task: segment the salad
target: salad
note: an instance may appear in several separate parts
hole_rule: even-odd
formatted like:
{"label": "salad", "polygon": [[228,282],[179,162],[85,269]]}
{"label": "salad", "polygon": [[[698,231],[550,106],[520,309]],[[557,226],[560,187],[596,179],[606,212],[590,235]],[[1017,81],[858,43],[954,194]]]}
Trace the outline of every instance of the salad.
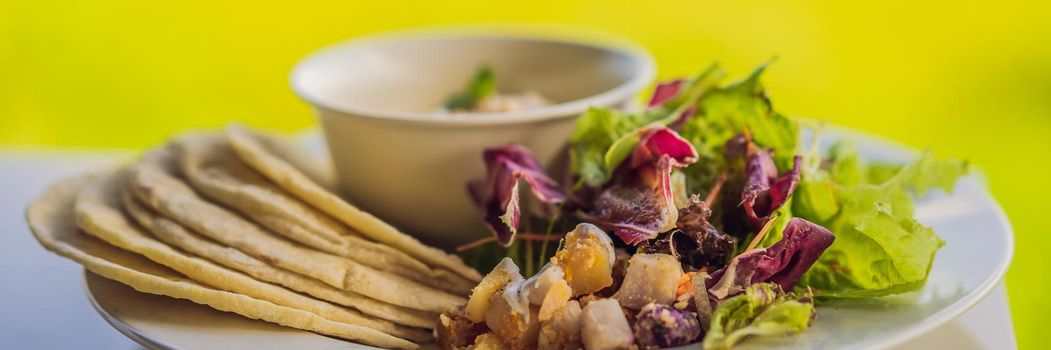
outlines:
{"label": "salad", "polygon": [[765,64],[740,81],[723,83],[726,72],[716,64],[695,76],[658,84],[645,107],[634,111],[594,108],[581,115],[568,142],[569,163],[564,172],[546,172],[528,149],[514,144],[489,149],[483,154],[488,180],[467,186],[481,211],[496,244],[474,244],[461,247],[469,261],[492,271],[474,288],[466,307],[442,315],[435,335],[444,349],[657,349],[701,342],[705,349],[727,349],[751,337],[791,335],[805,331],[818,314],[815,304],[839,299],[873,298],[921,290],[943,240],[913,217],[914,200],[932,189],[951,191],[957,179],[969,172],[966,161],[937,159],[928,152],[908,164],[871,163],[861,159],[850,143],[839,143],[824,151],[814,144],[802,145],[801,132],[808,128],[820,139],[820,124],[790,118],[775,111],[760,80]]}

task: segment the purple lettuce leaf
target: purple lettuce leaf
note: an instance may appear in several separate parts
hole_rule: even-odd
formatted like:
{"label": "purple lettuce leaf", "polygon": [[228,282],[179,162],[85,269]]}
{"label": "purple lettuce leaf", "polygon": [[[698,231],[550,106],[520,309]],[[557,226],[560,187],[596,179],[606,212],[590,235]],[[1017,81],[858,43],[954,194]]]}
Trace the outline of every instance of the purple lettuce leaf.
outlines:
{"label": "purple lettuce leaf", "polygon": [[661,157],[667,156],[673,161],[672,165],[678,168],[684,167],[696,161],[698,156],[694,147],[686,140],[673,130],[663,126],[656,125],[648,127],[640,132],[642,136],[635,148],[628,163],[630,170],[645,166],[651,166],[657,163]]}
{"label": "purple lettuce leaf", "polygon": [[663,104],[677,96],[682,88],[685,82],[686,81],[681,79],[661,83],[657,85],[651,98],[648,104],[649,108],[657,107]]}
{"label": "purple lettuce leaf", "polygon": [[674,228],[677,217],[670,176],[673,169],[684,167],[697,160],[697,153],[691,144],[669,128],[661,126],[652,126],[642,131],[642,135],[628,162],[622,165],[614,176],[617,181],[602,191],[596,199],[592,210],[583,214],[584,219],[612,231],[626,243],[633,245],[655,237],[660,233]]}
{"label": "purple lettuce leaf", "polygon": [[677,215],[671,190],[670,172],[674,161],[668,156],[662,156],[656,168],[640,168],[632,185],[614,185],[601,192],[595,201],[593,210],[582,215],[585,220],[610,230],[627,244],[634,245],[655,237],[660,233],[673,228]]}
{"label": "purple lettuce leaf", "polygon": [[720,232],[709,221],[712,212],[698,196],[694,195],[688,201],[688,205],[683,208],[679,208],[676,229],[668,232],[662,233],[655,239],[647,241],[639,246],[638,251],[652,254],[657,253],[668,254],[678,257],[684,266],[689,266],[691,270],[706,269],[710,271],[722,268],[731,257],[736,246],[736,238]]}
{"label": "purple lettuce leaf", "polygon": [[749,220],[755,228],[761,227],[773,212],[785,204],[797,186],[800,180],[801,156],[795,156],[793,164],[793,168],[784,174],[778,175],[776,166],[769,152],[756,148],[751,148],[746,163],[746,180],[744,189],[741,195],[741,203]]}
{"label": "purple lettuce leaf", "polygon": [[747,135],[739,133],[727,140],[723,146],[723,153],[728,163],[733,164],[743,163],[747,156],[752,144],[752,140]]}
{"label": "purple lettuce leaf", "polygon": [[480,188],[476,186],[468,188],[472,197],[480,205],[486,226],[494,233],[501,244],[507,247],[513,240],[520,222],[519,182],[522,178],[528,183],[534,196],[543,203],[558,203],[565,200],[565,195],[560,189],[558,183],[546,175],[533,154],[525,147],[513,144],[502,147],[486,149],[483,155],[487,169],[487,183]]}
{"label": "purple lettuce leaf", "polygon": [[681,131],[683,127],[696,113],[697,109],[695,105],[691,105],[679,114],[673,121],[668,124],[668,127],[676,131]]}
{"label": "purple lettuce leaf", "polygon": [[707,285],[711,296],[720,300],[739,293],[752,284],[763,282],[775,283],[785,290],[791,290],[799,280],[833,242],[836,238],[830,231],[823,227],[800,218],[792,218],[784,230],[782,239],[769,247],[749,250],[733,258],[727,266],[713,273]]}
{"label": "purple lettuce leaf", "polygon": [[679,242],[675,245],[682,252],[689,252],[681,255],[682,261],[697,269],[706,268],[713,270],[723,267],[732,256],[736,243],[736,238],[718,231],[709,221],[712,212],[698,196],[692,196],[689,201],[689,205],[679,210],[679,215],[677,223],[677,227],[681,230],[683,238],[687,238],[686,242]]}

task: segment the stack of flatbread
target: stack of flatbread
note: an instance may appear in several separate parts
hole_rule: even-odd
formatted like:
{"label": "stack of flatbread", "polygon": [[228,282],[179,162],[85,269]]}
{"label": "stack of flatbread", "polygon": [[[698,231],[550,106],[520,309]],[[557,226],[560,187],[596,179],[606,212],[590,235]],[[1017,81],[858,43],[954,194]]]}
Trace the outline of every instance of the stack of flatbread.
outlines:
{"label": "stack of flatbread", "polygon": [[285,140],[232,126],[221,132],[185,134],[145,154],[133,164],[107,173],[86,175],[62,181],[28,207],[28,220],[32,230],[44,247],[78,262],[98,275],[126,284],[142,292],[179,298],[252,318],[386,348],[415,348],[418,343],[430,341],[438,314],[461,306],[471,288],[480,280],[480,275],[457,257],[425,245],[370,214],[361,211],[334,194],[330,174]]}

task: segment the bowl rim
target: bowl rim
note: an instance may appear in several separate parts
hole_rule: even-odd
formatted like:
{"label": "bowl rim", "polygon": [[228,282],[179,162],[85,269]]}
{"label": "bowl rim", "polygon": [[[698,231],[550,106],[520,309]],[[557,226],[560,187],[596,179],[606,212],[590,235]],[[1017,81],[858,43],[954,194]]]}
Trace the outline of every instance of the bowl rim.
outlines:
{"label": "bowl rim", "polygon": [[[579,116],[592,106],[609,106],[619,102],[632,102],[632,98],[655,79],[656,69],[652,55],[640,45],[625,38],[606,33],[548,28],[531,28],[488,26],[458,26],[386,32],[358,37],[332,44],[311,53],[298,61],[292,69],[289,80],[293,92],[301,99],[315,108],[336,112],[342,115],[389,121],[397,121],[432,125],[471,126],[513,124],[534,122]],[[419,40],[446,40],[451,39],[478,39],[532,41],[565,44],[596,49],[623,56],[630,60],[635,71],[630,78],[611,89],[586,97],[547,106],[508,112],[453,114],[438,112],[408,112],[349,106],[334,106],[308,92],[303,76],[316,62],[324,57],[377,44]]]}

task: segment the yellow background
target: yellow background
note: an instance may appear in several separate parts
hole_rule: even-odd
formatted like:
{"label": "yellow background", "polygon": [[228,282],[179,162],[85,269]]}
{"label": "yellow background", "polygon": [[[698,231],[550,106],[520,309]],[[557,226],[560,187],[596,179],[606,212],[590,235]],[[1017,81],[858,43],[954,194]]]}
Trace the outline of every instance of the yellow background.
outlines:
{"label": "yellow background", "polygon": [[789,114],[821,118],[879,134],[916,147],[930,147],[942,155],[970,158],[988,174],[991,189],[1006,209],[1016,228],[1017,254],[1006,281],[1020,346],[1038,348],[1051,342],[1051,277],[1048,254],[1051,238],[1041,218],[1051,196],[1048,181],[1051,133],[1051,6],[1042,1],[882,1],[867,3],[844,1],[746,1],[605,2],[536,0],[514,5],[508,2],[394,1],[58,1],[0,1],[0,145],[139,148],[158,143],[177,130],[193,127],[214,127],[235,119],[263,127],[298,130],[315,124],[310,112],[288,89],[287,74],[296,60],[319,47],[354,36],[407,27],[460,23],[532,23],[570,25],[608,31],[640,42],[656,55],[662,78],[691,73],[717,59],[739,76],[776,53],[780,58],[765,78],[779,110]]}

